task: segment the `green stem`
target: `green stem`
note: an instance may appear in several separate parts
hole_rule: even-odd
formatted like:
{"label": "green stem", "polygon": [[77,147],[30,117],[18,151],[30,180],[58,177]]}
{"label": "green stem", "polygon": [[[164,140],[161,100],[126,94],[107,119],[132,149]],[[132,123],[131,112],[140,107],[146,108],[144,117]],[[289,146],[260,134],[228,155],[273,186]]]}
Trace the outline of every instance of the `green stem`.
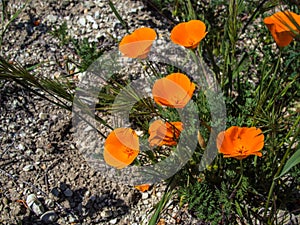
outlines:
{"label": "green stem", "polygon": [[[7,29],[8,29],[9,25],[14,21],[25,8],[27,5],[31,0],[27,0],[22,7],[18,10],[17,11],[9,20],[3,27],[0,35],[0,52],[2,52],[2,45],[3,39]],[[5,22],[3,21],[2,21],[3,23]],[[4,2],[3,4],[5,4]]]}
{"label": "green stem", "polygon": [[[199,66],[197,72],[201,75],[199,76],[200,80],[199,83],[202,84],[202,88],[209,88],[208,82],[207,79],[208,81],[207,75],[208,77],[208,71],[206,71],[204,67],[204,63],[202,58],[200,45],[199,45],[196,51],[192,49],[189,51],[191,54],[193,60],[195,64]],[[203,91],[205,91],[204,89]]]}
{"label": "green stem", "polygon": [[240,161],[241,175],[238,181],[238,182],[234,188],[236,190],[240,185],[242,181],[243,177],[243,164],[241,159]]}
{"label": "green stem", "polygon": [[[271,78],[267,87],[266,90],[269,90],[270,89],[272,84],[275,81],[273,80],[278,81],[274,79],[278,78],[277,77],[277,72],[279,68],[281,60],[282,50],[281,48],[280,50],[277,62],[274,70],[273,75]],[[272,106],[274,105],[272,101],[269,102],[272,102],[272,104],[269,103],[266,108],[269,109],[271,105]],[[266,93],[268,93],[267,91]]]}
{"label": "green stem", "polygon": [[126,30],[126,31],[129,35],[128,25],[123,19],[120,14],[119,14],[112,1],[109,0],[108,3],[111,9],[115,15],[122,25]]}
{"label": "green stem", "polygon": [[[291,148],[293,144],[296,137],[298,137],[299,133],[300,133],[300,129],[297,129],[297,132],[296,132],[292,141],[289,147],[285,153],[285,154],[280,162],[280,165],[278,169],[277,170],[276,174],[274,175],[274,179],[272,181],[271,187],[270,187],[267,200],[265,207],[264,218],[266,217],[267,213],[267,209],[268,209],[271,198],[272,195],[275,187],[275,183],[276,179],[279,175],[280,174],[285,163],[287,159],[290,154]],[[292,129],[296,127],[299,124],[300,118],[299,116],[298,118],[295,122]],[[269,224],[270,222],[270,217],[268,220]]]}
{"label": "green stem", "polygon": [[146,64],[151,70],[156,77],[159,77],[159,74],[158,73],[151,62],[147,60],[146,63]]}
{"label": "green stem", "polygon": [[238,189],[242,181],[243,177],[243,165],[242,160],[238,160],[240,161],[241,174],[239,179],[237,183],[234,187],[233,191],[229,197],[229,199],[233,200],[236,192],[237,192]]}
{"label": "green stem", "polygon": [[248,26],[253,20],[262,8],[263,6],[268,0],[265,0],[261,2],[257,7],[254,12],[246,23],[242,29],[240,34],[244,34],[246,29]]}
{"label": "green stem", "polygon": [[155,207],[155,210],[153,214],[150,219],[149,223],[147,224],[152,225],[156,225],[161,214],[163,210],[167,208],[168,205],[167,204],[172,197],[174,193],[174,186],[173,188],[174,182],[174,176],[173,176],[168,183],[163,195],[161,199],[157,204]]}
{"label": "green stem", "polygon": [[[262,77],[258,86],[259,87],[255,92],[257,96],[258,94],[257,101],[258,103],[255,109],[251,127],[252,125],[253,127],[256,123],[255,117],[256,119],[257,115],[259,115],[261,114],[261,110],[263,109],[267,110],[270,106],[274,106],[273,101],[269,101],[273,104],[269,104],[266,106],[267,97],[270,92],[270,87],[271,89],[272,84],[276,78],[277,72],[280,65],[282,51],[280,50],[279,55],[274,71],[270,70],[264,73]],[[266,85],[264,85],[264,81],[271,75],[269,74],[273,74],[268,84]]]}

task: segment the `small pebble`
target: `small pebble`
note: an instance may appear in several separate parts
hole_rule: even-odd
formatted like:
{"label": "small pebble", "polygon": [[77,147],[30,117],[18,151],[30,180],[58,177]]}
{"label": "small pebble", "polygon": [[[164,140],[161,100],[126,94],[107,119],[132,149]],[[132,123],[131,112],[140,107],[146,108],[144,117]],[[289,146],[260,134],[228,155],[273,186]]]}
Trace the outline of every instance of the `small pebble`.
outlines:
{"label": "small pebble", "polygon": [[90,15],[87,15],[86,17],[87,21],[92,22],[90,23],[95,23],[95,22],[94,18]]}
{"label": "small pebble", "polygon": [[143,200],[148,198],[149,196],[150,195],[146,192],[142,193],[142,198]]}
{"label": "small pebble", "polygon": [[111,224],[116,224],[118,221],[118,219],[116,218],[113,219],[108,222]]}
{"label": "small pebble", "polygon": [[44,222],[48,224],[48,223],[52,223],[56,222],[57,218],[58,220],[58,215],[53,211],[49,211],[45,212],[42,216],[41,214],[40,219]]}
{"label": "small pebble", "polygon": [[94,30],[98,29],[98,25],[95,21],[92,26],[92,27]]}
{"label": "small pebble", "polygon": [[39,114],[39,118],[42,120],[45,120],[47,118],[47,114],[42,112]]}
{"label": "small pebble", "polygon": [[18,149],[22,151],[26,149],[25,148],[23,144],[21,142],[18,146]]}
{"label": "small pebble", "polygon": [[57,21],[58,17],[54,15],[51,14],[46,17],[46,18],[49,22],[54,23]]}
{"label": "small pebble", "polygon": [[86,26],[86,19],[83,17],[81,17],[78,21],[79,24],[84,27]]}
{"label": "small pebble", "polygon": [[51,199],[47,199],[46,198],[45,203],[48,208],[53,208],[55,205],[54,201]]}
{"label": "small pebble", "polygon": [[112,216],[112,211],[110,210],[105,210],[100,213],[100,214],[102,218],[108,218]]}
{"label": "small pebble", "polygon": [[67,188],[64,192],[64,195],[67,197],[71,197],[73,195],[73,191],[71,189]]}
{"label": "small pebble", "polygon": [[100,11],[96,11],[94,14],[94,17],[97,21],[100,17]]}
{"label": "small pebble", "polygon": [[78,219],[71,215],[69,215],[68,218],[69,223],[75,223]]}
{"label": "small pebble", "polygon": [[60,183],[60,190],[65,191],[68,187],[66,183]]}
{"label": "small pebble", "polygon": [[2,200],[3,205],[8,205],[8,200],[5,196]]}
{"label": "small pebble", "polygon": [[60,195],[60,191],[56,188],[53,188],[51,191],[52,194],[56,197],[58,197]]}
{"label": "small pebble", "polygon": [[44,212],[44,208],[42,204],[37,198],[35,194],[31,194],[27,196],[26,201],[26,202],[28,206],[35,214],[39,216],[43,214]]}
{"label": "small pebble", "polygon": [[31,165],[25,165],[27,166],[23,167],[23,171],[26,172],[30,171],[34,169],[34,166],[30,164]]}

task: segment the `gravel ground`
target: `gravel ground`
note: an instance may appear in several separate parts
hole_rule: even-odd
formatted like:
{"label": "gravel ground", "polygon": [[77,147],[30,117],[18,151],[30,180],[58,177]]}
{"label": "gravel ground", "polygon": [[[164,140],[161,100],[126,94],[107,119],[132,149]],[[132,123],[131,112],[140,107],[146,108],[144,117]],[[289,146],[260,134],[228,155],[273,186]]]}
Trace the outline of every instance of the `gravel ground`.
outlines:
{"label": "gravel ground", "polygon": [[[0,100],[1,104],[0,123],[1,146],[0,153],[0,209],[1,213],[0,224],[146,224],[149,219],[149,212],[162,196],[165,185],[162,183],[154,185],[149,191],[142,193],[130,186],[113,182],[109,180],[102,174],[91,169],[76,148],[73,136],[71,113],[53,105],[38,97],[9,81],[0,81]],[[15,60],[28,67],[39,64],[32,71],[39,76],[56,77],[67,74],[76,69],[70,61],[81,62],[80,58],[69,45],[62,46],[57,38],[53,38],[49,32],[65,21],[68,26],[69,35],[75,39],[87,38],[91,42],[96,42],[99,48],[113,48],[126,32],[111,11],[106,1],[102,0],[95,0],[81,1],[76,0],[40,1],[33,0],[20,16],[12,23],[4,37],[2,53],[8,60]],[[149,26],[156,29],[161,35],[168,34],[170,27],[168,20],[159,19],[140,1],[115,1],[115,6],[119,12],[128,23],[130,30],[143,26]],[[162,216],[160,224],[200,224],[183,209],[179,210],[174,198]],[[25,1],[9,0],[9,12],[15,12]]]}

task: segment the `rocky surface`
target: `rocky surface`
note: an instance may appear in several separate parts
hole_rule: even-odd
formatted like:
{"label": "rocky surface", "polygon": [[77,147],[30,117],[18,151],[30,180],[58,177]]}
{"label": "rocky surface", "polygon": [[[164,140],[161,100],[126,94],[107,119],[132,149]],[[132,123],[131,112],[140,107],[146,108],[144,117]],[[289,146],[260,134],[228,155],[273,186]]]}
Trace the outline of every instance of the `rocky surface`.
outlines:
{"label": "rocky surface", "polygon": [[[77,149],[73,139],[72,114],[40,98],[12,82],[1,80],[0,85],[0,100],[1,104],[0,123],[1,146],[0,153],[0,224],[146,224],[151,214],[151,210],[161,197],[166,186],[162,183],[153,185],[148,192],[142,193],[130,186],[110,181],[105,175],[93,170],[86,162]],[[37,1],[33,0],[10,26],[5,34],[2,49],[2,55],[8,60],[17,61],[27,68],[32,67],[32,72],[39,76],[44,76],[53,78],[72,73],[76,70],[75,62],[79,63],[82,59],[78,56],[70,44],[62,44],[58,38],[53,37],[50,32],[66,21],[69,36],[77,40],[87,38],[89,42],[95,42],[98,48],[115,48],[118,42],[126,32],[110,9],[107,1],[99,0],[77,1],[79,0]],[[170,24],[168,20],[158,19],[149,11],[141,1],[115,1],[115,5],[120,14],[128,24],[130,32],[139,26],[149,26],[156,29],[161,36],[167,35]],[[197,224],[196,220],[185,211],[178,208],[174,198],[161,217],[160,224]],[[23,5],[25,1],[11,0],[8,3],[8,11],[11,15]]]}

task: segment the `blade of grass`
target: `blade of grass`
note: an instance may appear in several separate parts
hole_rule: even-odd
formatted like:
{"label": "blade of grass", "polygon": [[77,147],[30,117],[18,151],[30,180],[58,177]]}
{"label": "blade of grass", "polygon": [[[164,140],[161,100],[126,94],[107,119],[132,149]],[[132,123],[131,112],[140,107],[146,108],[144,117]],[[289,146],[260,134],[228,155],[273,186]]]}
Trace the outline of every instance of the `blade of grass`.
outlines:
{"label": "blade of grass", "polygon": [[2,53],[2,44],[4,36],[6,32],[6,31],[11,23],[20,15],[27,5],[31,0],[26,0],[26,1],[22,7],[18,10],[16,12],[4,26],[1,32],[0,39],[0,49]]}
{"label": "blade of grass", "polygon": [[256,17],[263,6],[268,0],[263,0],[257,7],[249,19],[241,30],[241,33],[239,34],[244,34],[246,29],[247,29],[248,26],[254,19]]}
{"label": "blade of grass", "polygon": [[161,199],[155,207],[155,209],[154,213],[151,218],[148,225],[156,225],[161,214],[163,210],[166,206],[168,202],[171,198],[173,194],[173,190],[170,190],[172,181],[173,181],[173,177],[169,182],[165,190],[165,192]]}
{"label": "blade of grass", "polygon": [[197,18],[197,17],[193,8],[192,4],[190,0],[188,0],[186,4],[188,5],[186,6],[187,8],[189,19],[190,20],[196,20]]}
{"label": "blade of grass", "polygon": [[273,195],[273,193],[276,183],[275,185],[276,179],[274,178],[277,178],[281,172],[290,153],[291,148],[293,144],[298,136],[300,132],[299,121],[300,121],[300,117],[298,117],[298,118],[295,122],[292,129],[291,130],[297,127],[297,129],[291,142],[289,146],[282,159],[281,159],[279,168],[278,168],[273,180],[271,186],[269,190],[268,197],[265,206],[265,211],[263,217],[268,219],[269,224],[271,224],[270,222],[272,214],[268,216],[267,211],[268,213],[269,204]]}
{"label": "blade of grass", "polygon": [[[38,78],[33,75],[18,63],[14,64],[8,63],[4,58],[0,56],[0,79],[9,80],[13,81],[25,88],[36,95],[54,104],[71,112],[77,113],[73,111],[73,104],[77,104],[85,113],[94,118],[99,122],[111,129],[113,129],[103,119],[93,113],[92,114],[92,110],[87,108],[87,106],[78,99],[73,96],[71,87],[57,80],[53,80],[46,78]],[[105,138],[106,136],[101,132],[93,126],[92,127],[96,129],[99,134]],[[78,114],[79,117],[88,123],[82,116]],[[40,91],[45,92],[41,93]]]}
{"label": "blade of grass", "polygon": [[274,178],[275,179],[277,179],[281,177],[286,174],[286,173],[290,171],[289,170],[295,166],[300,163],[300,149],[298,149],[290,158],[286,163],[279,176]]}
{"label": "blade of grass", "polygon": [[8,0],[2,0],[2,5],[1,3],[2,8],[1,9],[2,13],[1,17],[2,21],[3,24],[4,22],[8,16],[7,6],[8,2]]}
{"label": "blade of grass", "polygon": [[127,33],[129,33],[128,26],[127,24],[122,18],[116,9],[113,3],[111,3],[113,2],[109,0],[108,2],[110,7],[117,18],[121,23],[124,28],[125,28]]}

